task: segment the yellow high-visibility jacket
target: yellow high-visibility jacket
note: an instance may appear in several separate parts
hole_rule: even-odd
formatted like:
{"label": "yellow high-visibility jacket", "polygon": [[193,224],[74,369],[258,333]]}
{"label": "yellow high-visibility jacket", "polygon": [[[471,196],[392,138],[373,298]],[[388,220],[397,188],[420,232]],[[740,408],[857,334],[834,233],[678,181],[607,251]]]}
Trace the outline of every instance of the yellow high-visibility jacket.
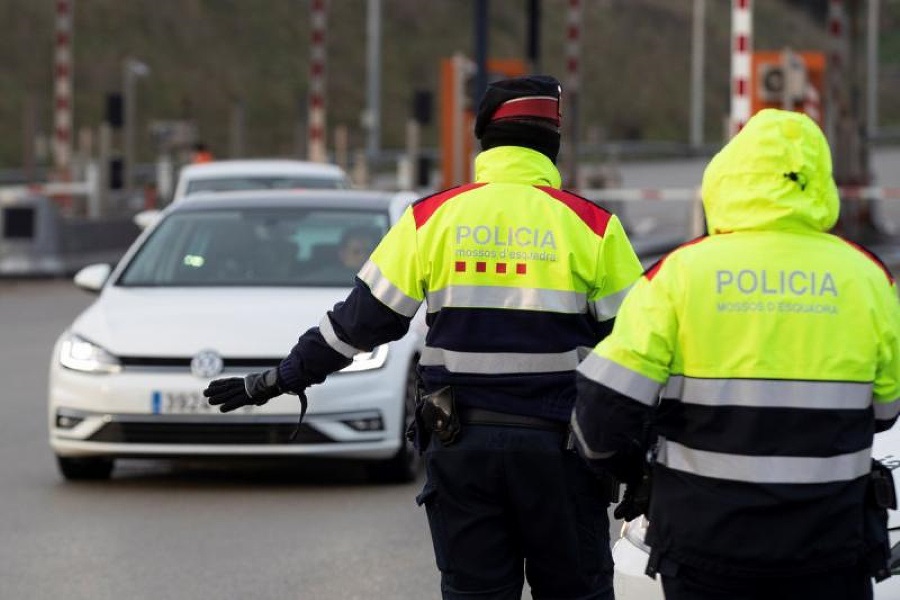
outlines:
{"label": "yellow high-visibility jacket", "polygon": [[591,202],[560,188],[560,176],[554,164],[544,155],[528,148],[505,146],[484,151],[476,157],[476,181],[421,199],[412,205],[386,235],[358,275],[357,284],[347,301],[334,308],[318,328],[308,333],[279,368],[281,381],[294,388],[305,386],[355,353],[402,336],[422,303],[426,302],[428,331],[419,370],[427,389],[452,385],[461,404],[567,421],[575,398],[574,371],[581,358],[609,331],[620,303],[642,269],[618,218]]}
{"label": "yellow high-visibility jacket", "polygon": [[759,114],[712,160],[704,174],[702,193],[709,234],[676,250],[646,272],[625,300],[613,331],[579,367],[579,397],[573,421],[582,453],[619,471],[630,471],[648,415],[658,440],[648,538],[658,558],[744,574],[793,573],[851,564],[864,554],[862,511],[874,432],[892,426],[900,410],[900,307],[891,273],[869,251],[827,232],[835,224],[840,209],[827,142],[816,124],[803,114],[768,109]]}

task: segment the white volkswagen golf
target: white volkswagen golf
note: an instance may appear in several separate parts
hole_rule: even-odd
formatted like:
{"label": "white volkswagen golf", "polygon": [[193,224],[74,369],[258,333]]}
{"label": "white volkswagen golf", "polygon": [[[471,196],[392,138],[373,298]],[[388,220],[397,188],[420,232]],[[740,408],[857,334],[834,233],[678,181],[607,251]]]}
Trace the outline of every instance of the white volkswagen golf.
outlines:
{"label": "white volkswagen golf", "polygon": [[[375,478],[385,481],[407,481],[415,477],[419,461],[404,439],[405,424],[411,418],[416,364],[424,337],[424,321],[417,317],[405,338],[357,356],[350,366],[308,390],[309,412],[292,441],[300,406],[296,396],[284,395],[262,405],[223,415],[206,403],[200,392],[213,377],[237,376],[275,366],[305,330],[318,324],[327,311],[350,291],[357,268],[412,198],[406,195],[342,190],[295,192],[233,192],[193,196],[167,208],[155,224],[143,232],[116,267],[93,265],[78,272],[74,283],[100,295],[57,340],[51,361],[48,387],[50,444],[66,479],[100,479],[110,477],[116,460],[131,458],[166,458],[210,456],[321,456],[365,461]],[[354,241],[356,248],[341,247]]]}

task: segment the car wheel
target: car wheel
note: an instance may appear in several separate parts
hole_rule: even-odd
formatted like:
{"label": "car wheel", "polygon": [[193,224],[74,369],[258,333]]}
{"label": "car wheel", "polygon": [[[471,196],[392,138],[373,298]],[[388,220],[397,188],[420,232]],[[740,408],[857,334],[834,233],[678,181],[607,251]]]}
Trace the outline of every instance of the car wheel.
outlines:
{"label": "car wheel", "polygon": [[409,483],[416,479],[421,469],[422,461],[420,455],[413,446],[406,438],[405,431],[414,419],[416,388],[417,382],[415,368],[415,364],[411,364],[407,377],[403,417],[404,418],[400,433],[401,443],[400,448],[396,454],[389,459],[368,464],[367,468],[371,479],[381,483]]}
{"label": "car wheel", "polygon": [[70,481],[81,480],[100,480],[109,479],[113,470],[114,462],[112,459],[102,458],[73,458],[57,456],[57,461],[59,469],[65,479]]}

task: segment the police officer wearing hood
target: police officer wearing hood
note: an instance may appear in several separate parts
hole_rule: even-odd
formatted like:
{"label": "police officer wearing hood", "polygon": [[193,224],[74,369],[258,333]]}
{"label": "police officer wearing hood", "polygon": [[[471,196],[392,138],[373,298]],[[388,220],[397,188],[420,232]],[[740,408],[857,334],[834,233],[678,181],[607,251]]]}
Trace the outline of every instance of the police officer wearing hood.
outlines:
{"label": "police officer wearing hood", "polygon": [[860,600],[872,598],[871,576],[887,576],[886,508],[892,504],[890,473],[871,461],[873,435],[894,425],[900,408],[900,308],[891,272],[870,252],[829,232],[838,218],[839,199],[832,175],[829,147],[819,127],[806,114],[770,109],[759,112],[711,161],[703,176],[702,193],[709,234],[674,250],[646,272],[625,300],[613,331],[578,368],[578,398],[572,422],[582,455],[636,486],[641,475],[648,421],[658,438],[648,453],[653,458],[646,543],[652,548],[647,574],[660,573],[666,599],[772,599]]}
{"label": "police officer wearing hood", "polygon": [[419,367],[423,395],[417,413],[417,444],[425,453],[427,480],[417,501],[427,509],[443,598],[520,598],[526,577],[535,598],[612,599],[613,591],[606,508],[610,502],[608,478],[596,477],[574,451],[566,447],[568,423],[575,397],[575,369],[581,357],[609,332],[620,302],[642,269],[618,218],[582,197],[560,189],[560,175],[555,165],[560,143],[560,84],[550,76],[531,76],[490,84],[480,104],[474,130],[483,150],[475,159],[476,181],[416,201],[390,230],[357,275],[353,291],[300,340],[276,370],[212,382],[204,393],[225,411],[247,404],[260,404],[284,392],[299,393],[350,363],[352,356],[404,335],[421,304],[426,302],[428,331]]}

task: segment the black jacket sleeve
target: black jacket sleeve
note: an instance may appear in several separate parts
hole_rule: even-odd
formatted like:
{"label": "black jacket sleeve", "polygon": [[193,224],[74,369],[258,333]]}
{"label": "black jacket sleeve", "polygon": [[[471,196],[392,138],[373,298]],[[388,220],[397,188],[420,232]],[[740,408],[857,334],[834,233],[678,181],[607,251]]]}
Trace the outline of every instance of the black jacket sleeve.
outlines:
{"label": "black jacket sleeve", "polygon": [[639,481],[643,472],[645,457],[651,438],[651,422],[652,408],[577,373],[577,399],[572,418],[577,450],[592,468],[611,473],[619,480],[627,484]]}
{"label": "black jacket sleeve", "polygon": [[321,383],[328,375],[349,365],[352,359],[353,350],[360,352],[370,351],[379,345],[401,338],[408,330],[411,319],[395,312],[375,298],[366,284],[357,277],[353,289],[345,300],[338,303],[326,314],[338,343],[329,343],[319,327],[313,327],[302,334],[288,356],[279,364],[278,377],[281,388],[298,393],[313,384]]}

